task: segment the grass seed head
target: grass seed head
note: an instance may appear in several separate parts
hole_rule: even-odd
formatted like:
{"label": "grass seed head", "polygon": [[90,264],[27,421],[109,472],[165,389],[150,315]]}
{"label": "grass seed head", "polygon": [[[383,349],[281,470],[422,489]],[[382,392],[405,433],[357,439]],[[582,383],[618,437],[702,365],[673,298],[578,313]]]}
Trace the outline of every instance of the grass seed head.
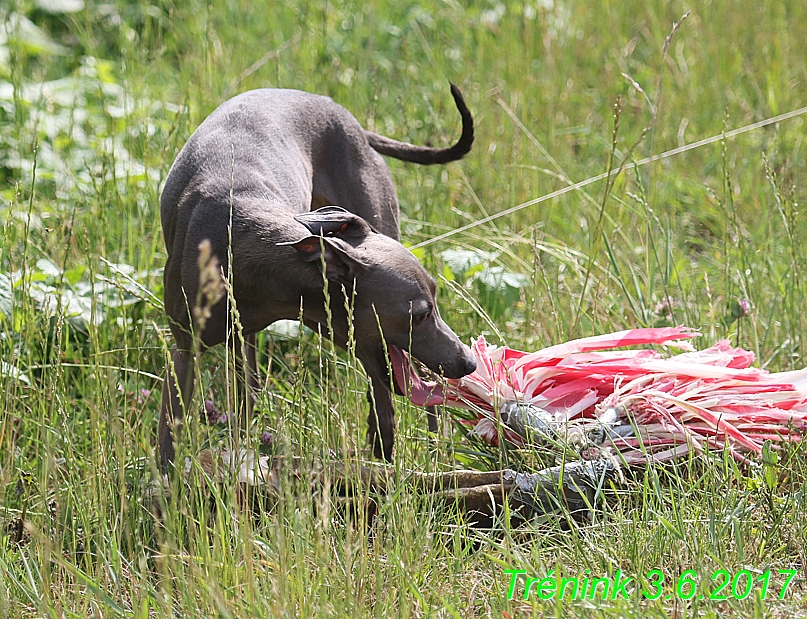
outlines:
{"label": "grass seed head", "polygon": [[198,265],[199,269],[199,293],[197,305],[193,310],[194,317],[202,330],[211,316],[211,307],[223,298],[226,290],[219,260],[213,253],[210,241],[206,238],[198,245],[199,253]]}

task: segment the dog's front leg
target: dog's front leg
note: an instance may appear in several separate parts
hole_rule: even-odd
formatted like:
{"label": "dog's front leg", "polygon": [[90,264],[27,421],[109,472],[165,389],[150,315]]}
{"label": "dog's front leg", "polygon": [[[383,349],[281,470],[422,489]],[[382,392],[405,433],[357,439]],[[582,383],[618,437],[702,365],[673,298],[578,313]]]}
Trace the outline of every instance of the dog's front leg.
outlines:
{"label": "dog's front leg", "polygon": [[428,426],[428,431],[433,434],[437,434],[439,427],[439,422],[437,410],[436,406],[426,406],[426,411]]}
{"label": "dog's front leg", "polygon": [[368,418],[368,430],[367,434],[368,442],[373,445],[373,453],[376,458],[382,458],[388,462],[392,462],[392,458],[395,434],[395,422],[394,403],[392,394],[389,390],[389,378],[380,376],[373,373],[368,373],[370,380],[370,387],[368,391],[368,400],[370,404],[370,410]]}
{"label": "dog's front leg", "polygon": [[194,378],[193,356],[189,350],[180,350],[175,346],[172,350],[171,364],[168,368],[162,394],[158,435],[161,467],[165,473],[175,458],[174,433],[180,431],[184,415],[183,403],[187,405],[193,392]]}

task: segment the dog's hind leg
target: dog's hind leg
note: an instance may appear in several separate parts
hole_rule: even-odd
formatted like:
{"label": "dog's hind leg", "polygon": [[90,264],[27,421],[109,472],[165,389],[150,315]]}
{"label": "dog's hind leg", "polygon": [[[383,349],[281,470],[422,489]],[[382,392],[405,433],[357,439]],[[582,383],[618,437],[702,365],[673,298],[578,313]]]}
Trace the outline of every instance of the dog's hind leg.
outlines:
{"label": "dog's hind leg", "polygon": [[161,469],[166,473],[170,464],[174,462],[175,453],[174,436],[179,433],[184,416],[184,407],[189,404],[189,399],[193,393],[194,373],[193,354],[188,350],[180,350],[175,346],[172,350],[171,362],[168,367],[162,394],[158,435]]}
{"label": "dog's hind leg", "polygon": [[249,410],[254,410],[256,396],[260,388],[257,360],[257,334],[254,333],[249,335],[245,336],[245,368]]}

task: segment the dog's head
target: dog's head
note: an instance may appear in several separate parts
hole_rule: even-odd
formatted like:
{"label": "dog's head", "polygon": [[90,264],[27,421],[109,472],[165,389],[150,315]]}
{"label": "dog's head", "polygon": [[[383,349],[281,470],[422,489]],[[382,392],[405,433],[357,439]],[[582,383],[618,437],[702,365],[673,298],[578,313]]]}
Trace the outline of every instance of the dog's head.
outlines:
{"label": "dog's head", "polygon": [[[410,251],[397,241],[374,231],[365,220],[339,207],[330,206],[299,215],[294,218],[308,229],[309,235],[291,244],[303,260],[324,265],[332,299],[331,306],[335,310],[344,305],[343,287],[348,296],[348,305],[352,307],[354,332],[358,352],[363,362],[386,364],[384,344],[390,349],[391,356],[395,357],[399,350],[407,351],[434,372],[449,378],[460,378],[474,371],[476,364],[471,352],[441,318],[435,301],[436,283]],[[339,325],[334,324],[334,331],[338,333]]]}

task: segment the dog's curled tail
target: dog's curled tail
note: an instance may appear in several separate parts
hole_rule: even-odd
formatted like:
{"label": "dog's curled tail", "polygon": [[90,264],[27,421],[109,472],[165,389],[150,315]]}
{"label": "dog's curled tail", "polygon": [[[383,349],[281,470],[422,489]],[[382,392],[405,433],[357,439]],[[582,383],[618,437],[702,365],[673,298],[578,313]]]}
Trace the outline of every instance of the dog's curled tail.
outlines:
{"label": "dog's curled tail", "polygon": [[370,146],[380,154],[408,162],[426,165],[437,164],[443,164],[461,159],[470,151],[474,140],[474,133],[473,118],[457,86],[450,84],[451,92],[462,119],[462,132],[458,141],[451,147],[442,149],[425,146],[420,146],[398,141],[369,131],[364,131]]}

